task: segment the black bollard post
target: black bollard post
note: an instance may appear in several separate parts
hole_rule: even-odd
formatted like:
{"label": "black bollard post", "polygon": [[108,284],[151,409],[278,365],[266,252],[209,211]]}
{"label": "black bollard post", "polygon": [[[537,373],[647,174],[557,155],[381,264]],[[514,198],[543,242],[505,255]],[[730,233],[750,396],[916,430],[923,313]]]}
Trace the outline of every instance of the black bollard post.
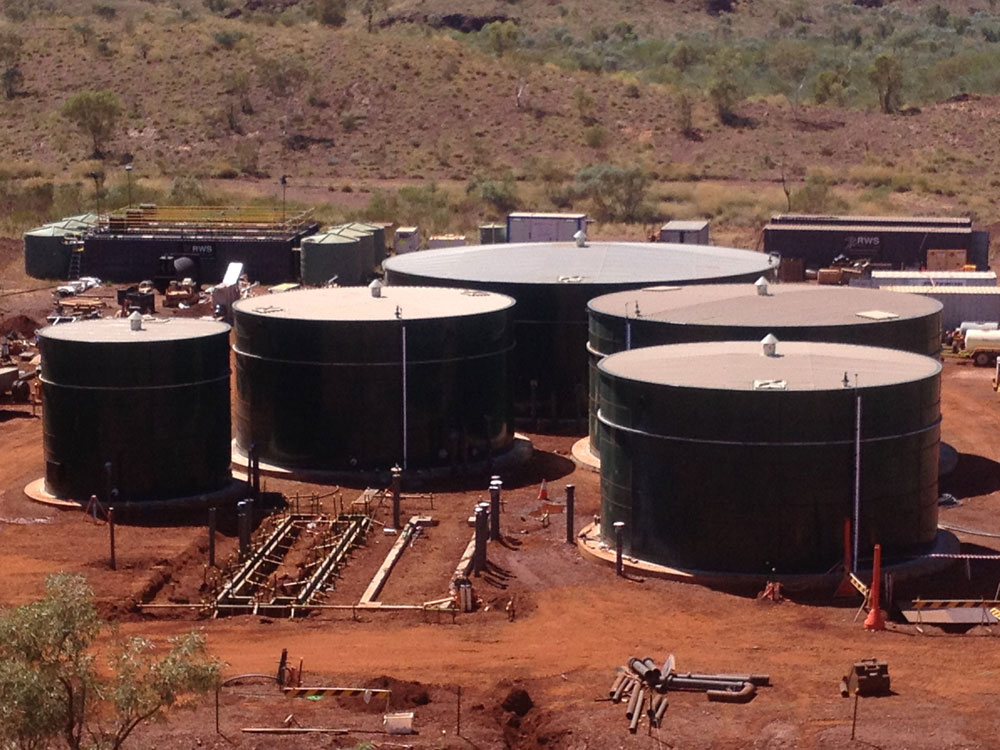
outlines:
{"label": "black bollard post", "polygon": [[575,498],[575,487],[572,483],[565,486],[566,496],[566,505],[565,509],[566,515],[566,543],[573,544],[575,540],[574,516]]}
{"label": "black bollard post", "polygon": [[613,523],[615,531],[616,551],[616,575],[620,576],[624,576],[623,554],[623,528],[625,524],[621,520]]}
{"label": "black bollard post", "polygon": [[401,484],[401,468],[396,464],[392,469],[392,500],[393,528],[397,530],[401,529],[400,514]]}
{"label": "black bollard post", "polygon": [[481,573],[484,567],[482,562],[484,542],[483,533],[483,512],[481,507],[477,505],[474,513],[475,523],[475,537],[473,557],[473,574],[478,577]]}
{"label": "black bollard post", "polygon": [[490,533],[489,537],[491,541],[499,541],[501,537],[500,522],[500,490],[498,485],[490,485]]}
{"label": "black bollard post", "polygon": [[109,530],[110,552],[110,566],[111,570],[116,570],[115,530],[114,513],[114,508],[109,506],[107,513],[107,518]]}
{"label": "black bollard post", "polygon": [[210,567],[215,567],[215,541],[217,526],[217,509],[214,507],[210,507],[208,513],[208,563]]}
{"label": "black bollard post", "polygon": [[259,463],[259,451],[256,441],[250,443],[248,454],[248,476],[253,492],[253,498],[259,498],[260,488]]}
{"label": "black bollard post", "polygon": [[237,504],[237,520],[239,547],[239,558],[241,562],[247,558],[249,549],[249,535],[250,522],[249,509],[250,501],[245,499],[241,501]]}

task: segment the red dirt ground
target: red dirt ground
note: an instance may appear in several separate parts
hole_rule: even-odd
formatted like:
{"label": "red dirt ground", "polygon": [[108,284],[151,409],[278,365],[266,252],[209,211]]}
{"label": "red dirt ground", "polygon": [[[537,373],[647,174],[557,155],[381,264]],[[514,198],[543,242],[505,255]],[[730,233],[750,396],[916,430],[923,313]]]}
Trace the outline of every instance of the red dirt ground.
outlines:
{"label": "red dirt ground", "polygon": [[[574,468],[567,458],[573,437],[532,436],[537,453],[527,468],[505,477],[504,546],[489,551],[495,571],[476,586],[488,609],[457,616],[414,613],[327,611],[298,622],[247,616],[201,621],[188,610],[168,610],[156,617],[128,611],[138,596],[155,594],[154,602],[198,601],[207,557],[203,526],[119,526],[117,572],[107,569],[107,529],[76,512],[57,511],[25,499],[22,486],[42,474],[41,423],[25,406],[0,405],[4,452],[0,473],[0,602],[11,606],[38,596],[47,573],[62,569],[87,574],[106,613],[119,617],[123,631],[163,639],[196,626],[204,629],[211,650],[227,663],[226,675],[273,671],[281,648],[288,648],[293,665],[303,659],[307,684],[372,686],[380,675],[420,685],[397,685],[394,708],[416,711],[417,736],[392,738],[378,733],[381,714],[355,699],[285,700],[266,684],[227,688],[222,695],[221,728],[226,738],[215,735],[212,702],[141,731],[133,746],[245,748],[352,747],[363,741],[396,741],[419,747],[527,748],[684,747],[850,747],[851,702],[838,696],[837,681],[852,660],[875,655],[889,662],[895,696],[861,700],[857,739],[873,747],[942,748],[995,748],[1000,687],[1000,655],[990,629],[978,627],[963,635],[896,624],[886,633],[868,633],[854,620],[858,601],[836,606],[826,598],[771,603],[685,584],[654,580],[639,583],[617,580],[610,569],[584,561],[564,540],[564,516],[553,514],[548,528],[534,515],[539,479],[547,477],[552,498],[561,499],[567,481],[578,486],[578,527],[598,511],[598,475]],[[994,438],[1000,423],[989,371],[948,361],[944,377],[944,438],[962,454],[955,478],[942,486],[963,500],[962,506],[941,511],[943,521],[1000,533],[1000,451]],[[774,684],[746,706],[708,703],[702,694],[674,694],[660,735],[628,735],[623,708],[602,701],[616,668],[632,654],[662,658],[674,652],[681,670],[768,672]],[[385,603],[416,603],[446,595],[450,576],[472,531],[463,523],[474,501],[487,493],[476,489],[435,493],[433,511],[426,500],[404,502],[404,515],[427,511],[440,521],[406,551],[381,598]],[[899,595],[993,597],[1000,578],[1000,565],[976,562],[969,582],[960,568],[920,582]],[[378,529],[352,558],[329,602],[356,602],[393,541]],[[278,727],[291,714],[290,725],[351,728],[349,736],[311,735],[307,738],[242,734],[247,726]],[[536,705],[521,719],[499,706],[514,685],[526,688]],[[327,492],[331,488],[267,479],[268,488],[293,493]],[[1000,548],[994,538],[961,536],[967,549]],[[456,688],[462,686],[462,738],[456,737]],[[509,622],[503,606],[514,595],[517,619]],[[345,502],[358,495],[358,489],[343,488]],[[223,556],[235,543],[227,536],[219,553]]]}
{"label": "red dirt ground", "polygon": [[[118,570],[109,571],[107,528],[75,511],[60,511],[28,501],[22,488],[43,474],[41,420],[28,407],[0,402],[0,606],[24,603],[40,596],[45,576],[59,569],[86,574],[104,612],[118,619],[124,633],[141,633],[160,641],[194,627],[203,628],[211,651],[226,662],[225,675],[273,671],[282,648],[288,648],[292,663],[305,662],[305,684],[377,686],[393,680],[393,709],[415,710],[417,735],[401,738],[379,734],[382,707],[355,699],[287,700],[265,683],[227,688],[222,696],[219,737],[212,701],[140,731],[131,746],[166,748],[349,748],[366,741],[426,748],[850,748],[851,702],[839,697],[838,680],[852,661],[873,655],[889,661],[894,696],[860,702],[857,736],[863,746],[891,748],[995,748],[1000,724],[1000,652],[992,638],[1000,629],[977,627],[963,634],[890,623],[889,633],[867,633],[855,619],[858,600],[839,604],[817,597],[774,604],[696,586],[652,579],[639,583],[616,579],[612,570],[583,560],[564,540],[564,515],[551,513],[547,528],[536,514],[538,483],[546,477],[552,500],[561,500],[566,482],[577,485],[577,528],[599,511],[598,475],[575,468],[568,458],[574,437],[531,436],[537,453],[527,467],[504,475],[504,545],[489,550],[493,571],[475,585],[486,607],[467,615],[373,612],[327,611],[296,621],[244,616],[203,620],[191,609],[156,609],[156,616],[134,612],[135,601],[198,603],[206,593],[207,536],[200,517],[180,526],[118,526]],[[941,511],[942,522],[1000,534],[1000,414],[989,371],[948,360],[943,379],[943,438],[961,453],[958,469],[941,487],[964,503]],[[665,724],[658,734],[628,735],[623,707],[604,702],[615,669],[633,654],[662,659],[672,651],[682,671],[770,672],[773,684],[745,706],[708,703],[702,694],[672,694]],[[425,499],[404,501],[404,516],[427,512],[440,521],[407,549],[379,599],[388,604],[415,604],[447,595],[447,584],[472,531],[464,521],[486,487],[457,480]],[[1000,564],[975,562],[968,581],[961,566],[907,586],[897,585],[897,596],[994,598],[1000,578]],[[356,603],[394,540],[377,528],[353,555],[328,603]],[[12,258],[0,285],[0,325],[23,315],[40,323],[50,309],[50,291],[33,291]],[[274,736],[244,734],[242,727],[280,727],[289,715],[289,726],[350,728],[349,735]],[[499,707],[513,685],[525,688],[536,705],[521,719]],[[332,488],[267,478],[267,488],[305,495],[330,492]],[[965,551],[1000,551],[1000,539],[959,534]],[[457,686],[462,686],[461,738],[456,733]],[[218,558],[233,552],[235,540],[223,534]],[[503,606],[513,596],[517,618],[509,622]],[[344,488],[345,503],[358,495],[361,488]],[[0,250],[13,258],[20,249],[12,242]]]}

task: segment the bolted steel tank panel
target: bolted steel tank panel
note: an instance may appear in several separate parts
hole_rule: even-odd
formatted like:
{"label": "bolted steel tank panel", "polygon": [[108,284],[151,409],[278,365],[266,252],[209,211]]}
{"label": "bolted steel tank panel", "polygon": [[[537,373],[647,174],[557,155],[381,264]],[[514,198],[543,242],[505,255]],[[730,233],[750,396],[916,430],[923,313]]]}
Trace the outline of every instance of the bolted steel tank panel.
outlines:
{"label": "bolted steel tank panel", "polygon": [[509,295],[518,301],[514,316],[514,399],[517,418],[555,425],[582,424],[587,414],[587,302],[594,297],[617,291],[660,283],[681,285],[708,281],[727,282],[752,281],[776,268],[776,260],[760,253],[724,247],[660,243],[587,242],[582,248],[571,242],[495,244],[433,250],[397,256],[384,262],[388,285],[465,286]]}
{"label": "bolted steel tank panel", "polygon": [[756,284],[657,287],[614,293],[589,301],[589,430],[591,451],[597,455],[599,424],[596,419],[599,397],[598,362],[605,356],[630,349],[657,345],[729,340],[758,341],[771,332],[781,341],[809,341],[851,344],[897,349],[937,357],[941,351],[941,304],[929,299],[912,300],[906,295],[866,288],[826,287],[804,284],[766,284],[766,294],[760,294]]}
{"label": "bolted steel tank panel", "polygon": [[[396,463],[407,468],[427,468],[481,461],[510,447],[513,441],[508,359],[513,344],[510,325],[511,297],[478,291],[440,288],[383,288],[377,298],[367,286],[289,292],[276,297],[256,297],[235,304],[237,395],[236,418],[237,445],[246,452],[256,442],[261,460],[288,467],[332,471],[389,469]],[[404,334],[406,439],[404,452]]]}
{"label": "bolted steel tank panel", "polygon": [[57,496],[86,500],[92,493],[104,498],[108,480],[105,464],[111,462],[111,485],[118,490],[121,502],[165,500],[210,493],[224,488],[230,482],[230,405],[229,326],[221,323],[176,318],[143,322],[141,330],[132,330],[128,320],[93,320],[46,327],[39,331],[43,409],[43,433],[47,488]]}
{"label": "bolted steel tank panel", "polygon": [[940,363],[926,356],[880,348],[805,342],[778,342],[778,357],[765,357],[758,342],[714,342],[651,347],[612,355],[601,361],[600,432],[602,499],[601,529],[606,540],[612,541],[611,523],[625,521],[626,550],[639,558],[685,570],[733,573],[824,573],[843,557],[843,520],[853,516],[856,398],[861,397],[860,547],[866,554],[877,541],[889,558],[920,552],[936,539],[940,424]]}

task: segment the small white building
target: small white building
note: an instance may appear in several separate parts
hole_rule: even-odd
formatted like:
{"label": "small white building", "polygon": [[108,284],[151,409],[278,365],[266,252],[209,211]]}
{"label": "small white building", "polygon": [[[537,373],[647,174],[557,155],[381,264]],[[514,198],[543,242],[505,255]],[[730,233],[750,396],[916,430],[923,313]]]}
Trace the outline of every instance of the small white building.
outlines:
{"label": "small white building", "polygon": [[707,245],[709,244],[709,222],[705,220],[672,220],[661,227],[659,238],[661,242]]}
{"label": "small white building", "polygon": [[535,242],[566,242],[573,241],[575,233],[582,230],[586,234],[587,224],[587,214],[537,213],[509,213],[507,219],[506,236],[509,243]]}
{"label": "small white building", "polygon": [[399,255],[419,250],[420,236],[418,227],[412,227],[400,227],[395,230],[393,241],[393,248],[396,255]]}
{"label": "small white building", "polygon": [[428,241],[428,249],[464,246],[466,243],[466,237],[463,235],[445,234],[431,236]]}

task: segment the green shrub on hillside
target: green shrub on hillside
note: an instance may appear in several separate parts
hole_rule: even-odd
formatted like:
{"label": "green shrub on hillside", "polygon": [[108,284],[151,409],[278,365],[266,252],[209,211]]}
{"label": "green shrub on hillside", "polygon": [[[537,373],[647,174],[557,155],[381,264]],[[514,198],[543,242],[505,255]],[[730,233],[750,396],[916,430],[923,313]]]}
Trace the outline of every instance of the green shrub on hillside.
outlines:
{"label": "green shrub on hillside", "polygon": [[475,177],[468,182],[466,188],[466,194],[477,197],[481,201],[494,209],[496,215],[503,215],[517,208],[520,202],[513,176],[509,172],[502,180],[498,180]]}
{"label": "green shrub on hillside", "polygon": [[346,0],[313,0],[310,9],[310,15],[323,25],[338,27],[342,26],[346,21],[346,11],[347,5]]}
{"label": "green shrub on hillside", "polygon": [[118,9],[115,5],[104,3],[95,3],[92,7],[93,12],[99,17],[105,20],[111,20],[117,17]]}
{"label": "green shrub on hillside", "polygon": [[0,34],[0,78],[6,99],[12,99],[16,96],[23,81],[23,75],[20,70],[20,60],[23,43],[22,37],[13,30],[2,30]]}
{"label": "green shrub on hillside", "polygon": [[229,10],[231,5],[230,0],[202,0],[205,7],[209,12],[220,15],[224,14]]}
{"label": "green shrub on hillside", "polygon": [[228,50],[232,49],[241,41],[248,36],[243,32],[236,30],[225,30],[214,33],[213,37],[214,41],[221,47]]}
{"label": "green shrub on hillside", "polygon": [[521,40],[521,34],[516,24],[510,21],[488,23],[483,27],[481,33],[484,37],[488,48],[498,57],[502,57],[504,53],[516,48]]}
{"label": "green shrub on hillside", "polygon": [[593,206],[595,217],[601,221],[639,222],[648,219],[652,209],[647,204],[647,193],[651,178],[640,166],[620,167],[609,164],[599,164],[582,168],[576,175],[576,187],[579,194],[589,199]]}

